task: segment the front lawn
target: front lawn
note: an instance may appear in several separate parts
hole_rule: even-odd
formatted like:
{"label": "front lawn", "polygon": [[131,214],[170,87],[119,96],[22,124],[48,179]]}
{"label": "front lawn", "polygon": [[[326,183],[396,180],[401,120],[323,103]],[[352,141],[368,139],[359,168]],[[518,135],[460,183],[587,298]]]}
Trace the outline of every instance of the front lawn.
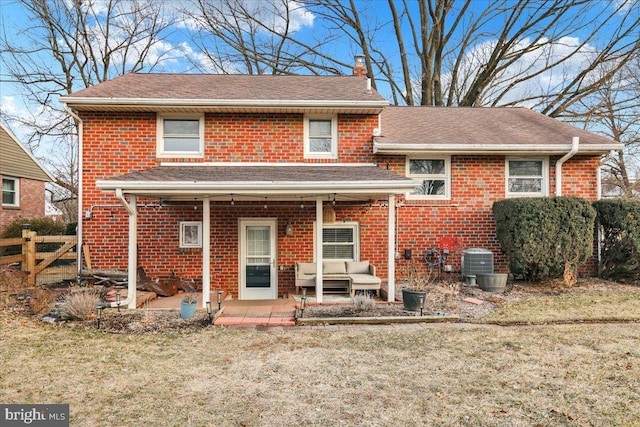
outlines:
{"label": "front lawn", "polygon": [[71,425],[84,426],[162,425],[173,426],[299,426],[303,425],[384,426],[458,425],[463,426],[626,426],[640,425],[640,324],[500,327],[489,325],[463,325],[345,326],[320,329],[296,327],[264,330],[209,327],[193,333],[126,335],[64,328],[21,317],[0,315],[0,403],[70,403]]}

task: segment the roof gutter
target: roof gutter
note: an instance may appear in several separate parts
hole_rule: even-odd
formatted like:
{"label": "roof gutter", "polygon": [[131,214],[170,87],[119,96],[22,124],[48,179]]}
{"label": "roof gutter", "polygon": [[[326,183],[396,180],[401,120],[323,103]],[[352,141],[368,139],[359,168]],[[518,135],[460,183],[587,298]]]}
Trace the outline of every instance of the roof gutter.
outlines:
{"label": "roof gutter", "polygon": [[337,182],[333,181],[320,183],[303,181],[304,182],[208,182],[202,181],[198,182],[172,181],[132,181],[98,180],[95,185],[102,190],[125,190],[129,193],[140,192],[147,194],[184,194],[190,192],[201,194],[257,194],[261,195],[270,194],[284,195],[288,194],[297,195],[301,194],[314,195],[321,193],[332,194],[337,192],[357,194],[376,192],[385,193],[402,193],[413,190],[420,183],[414,180],[366,182]]}
{"label": "roof gutter", "polygon": [[578,152],[579,148],[579,137],[573,137],[570,151],[557,161],[555,165],[555,196],[557,197],[562,196],[562,166],[565,162],[571,158]]}
{"label": "roof gutter", "polygon": [[389,105],[389,101],[383,100],[368,101],[364,100],[286,100],[262,99],[210,99],[134,98],[106,98],[84,97],[70,97],[61,97],[60,101],[65,104],[76,106],[123,106],[190,107],[263,107],[267,108],[280,107],[338,107],[342,108],[346,107],[357,108],[383,108]]}
{"label": "roof gutter", "polygon": [[[511,154],[526,153],[539,154],[543,152],[546,154],[565,154],[573,148],[573,144],[569,145],[565,144],[440,144],[418,143],[383,143],[374,141],[374,154],[387,154],[402,155],[416,153],[462,154]],[[580,146],[579,151],[582,154],[604,154],[613,150],[617,151],[623,148],[622,144],[614,143],[609,144],[590,144]]]}

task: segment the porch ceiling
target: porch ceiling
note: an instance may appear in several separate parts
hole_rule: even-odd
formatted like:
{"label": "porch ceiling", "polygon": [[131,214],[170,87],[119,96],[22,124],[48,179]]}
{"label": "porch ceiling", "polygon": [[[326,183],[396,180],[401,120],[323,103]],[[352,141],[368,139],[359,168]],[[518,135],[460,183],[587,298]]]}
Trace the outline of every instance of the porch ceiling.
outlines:
{"label": "porch ceiling", "polygon": [[412,191],[420,183],[376,165],[366,164],[242,164],[191,165],[165,165],[103,180],[98,180],[96,184],[98,188],[108,191],[120,190],[124,193],[142,196],[182,200],[206,197],[210,197],[221,200],[261,200],[266,197],[272,200],[298,200],[315,196],[331,196],[339,201],[376,199],[393,194],[401,194]]}

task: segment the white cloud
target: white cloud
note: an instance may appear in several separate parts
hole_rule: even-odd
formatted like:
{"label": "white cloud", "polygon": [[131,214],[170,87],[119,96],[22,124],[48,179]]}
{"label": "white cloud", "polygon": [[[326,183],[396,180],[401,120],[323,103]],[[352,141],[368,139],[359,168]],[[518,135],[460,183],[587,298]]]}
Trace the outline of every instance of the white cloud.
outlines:
{"label": "white cloud", "polygon": [[[522,54],[520,58],[499,73],[491,86],[485,90],[482,96],[482,105],[489,105],[500,97],[498,105],[507,103],[556,91],[578,75],[592,59],[597,52],[595,48],[588,44],[581,46],[579,38],[573,37],[563,37],[555,41],[543,38],[536,43],[536,48]],[[491,40],[477,45],[466,54],[459,71],[458,82],[461,91],[465,91],[486,62],[494,49],[497,41]],[[517,52],[530,46],[531,40],[527,38],[522,40],[513,47],[512,52]],[[451,74],[442,77],[446,88],[450,84]],[[533,100],[521,102],[522,106],[531,107],[537,102]],[[516,81],[526,76],[531,77],[510,87]],[[545,70],[549,64],[558,64]]]}

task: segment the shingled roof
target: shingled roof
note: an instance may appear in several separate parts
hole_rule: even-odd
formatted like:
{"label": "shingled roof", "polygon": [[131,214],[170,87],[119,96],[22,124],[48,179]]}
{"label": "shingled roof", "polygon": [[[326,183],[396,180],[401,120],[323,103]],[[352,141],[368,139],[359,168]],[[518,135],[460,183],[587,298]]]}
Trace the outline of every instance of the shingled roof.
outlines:
{"label": "shingled roof", "polygon": [[414,151],[440,151],[448,153],[481,152],[526,152],[537,151],[549,153],[569,151],[573,137],[580,137],[580,152],[603,153],[616,149],[621,149],[622,145],[612,140],[541,114],[526,108],[510,107],[420,107],[386,107],[381,116],[381,133],[373,139],[375,152],[389,154]]}
{"label": "shingled roof", "polygon": [[336,165],[310,164],[222,164],[193,166],[177,165],[161,166],[99,181],[96,186],[104,190],[113,190],[120,189],[124,192],[147,195],[168,195],[173,194],[178,197],[202,194],[216,195],[243,194],[266,196],[274,194],[287,195],[293,200],[305,196],[339,193],[343,195],[401,194],[416,187],[416,181],[372,164],[342,164]]}
{"label": "shingled roof", "polygon": [[155,111],[160,106],[186,107],[193,106],[206,110],[235,107],[272,108],[296,107],[319,108],[368,108],[378,112],[389,103],[380,94],[368,88],[366,79],[352,76],[306,76],[284,75],[234,75],[212,74],[144,74],[130,73],[60,98],[61,101],[78,110],[115,109],[123,109],[136,106],[138,110],[148,110],[151,106]]}

